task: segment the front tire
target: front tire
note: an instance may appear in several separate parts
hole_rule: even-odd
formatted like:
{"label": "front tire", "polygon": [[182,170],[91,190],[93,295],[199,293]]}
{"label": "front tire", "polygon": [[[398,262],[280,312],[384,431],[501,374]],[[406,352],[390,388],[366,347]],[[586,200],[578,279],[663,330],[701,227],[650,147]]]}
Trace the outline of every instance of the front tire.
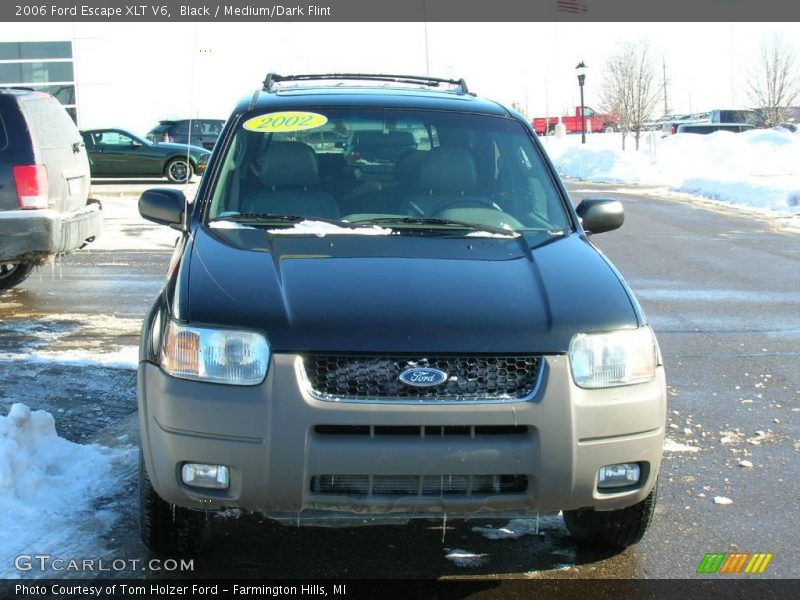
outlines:
{"label": "front tire", "polygon": [[23,262],[17,263],[4,263],[0,262],[0,290],[4,290],[9,289],[23,282],[32,272],[34,265],[30,263]]}
{"label": "front tire", "polygon": [[655,510],[657,494],[655,486],[648,496],[642,501],[634,505],[621,509],[609,511],[596,511],[591,508],[563,511],[563,519],[570,533],[580,544],[597,549],[623,549],[640,541],[649,527]]}
{"label": "front tire", "polygon": [[192,168],[185,158],[176,157],[171,159],[166,165],[165,169],[165,173],[170,182],[178,184],[187,183],[191,180],[192,172]]}
{"label": "front tire", "polygon": [[602,131],[602,132],[607,133],[612,133],[617,131],[617,127],[616,125],[612,123],[608,123],[603,126]]}
{"label": "front tire", "polygon": [[175,553],[181,555],[189,555],[195,553],[200,547],[205,528],[205,513],[171,505],[159,497],[152,486],[144,464],[143,455],[140,449],[139,464],[139,497],[140,531],[142,542],[153,552],[159,554]]}

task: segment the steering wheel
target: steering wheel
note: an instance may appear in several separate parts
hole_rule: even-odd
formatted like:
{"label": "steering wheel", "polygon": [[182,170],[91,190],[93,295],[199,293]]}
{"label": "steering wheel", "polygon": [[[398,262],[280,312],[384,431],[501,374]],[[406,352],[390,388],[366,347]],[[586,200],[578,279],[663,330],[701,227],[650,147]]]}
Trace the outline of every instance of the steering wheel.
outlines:
{"label": "steering wheel", "polygon": [[494,210],[498,210],[493,201],[489,199],[481,197],[454,197],[456,198],[447,199],[437,204],[431,211],[431,215],[437,215],[447,209],[452,207],[465,208],[489,208]]}

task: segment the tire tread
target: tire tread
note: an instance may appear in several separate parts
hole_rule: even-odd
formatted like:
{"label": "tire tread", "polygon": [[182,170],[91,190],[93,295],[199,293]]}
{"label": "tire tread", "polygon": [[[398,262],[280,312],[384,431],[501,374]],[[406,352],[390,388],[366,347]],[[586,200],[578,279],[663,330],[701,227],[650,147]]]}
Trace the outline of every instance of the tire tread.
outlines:
{"label": "tire tread", "polygon": [[563,513],[564,522],[570,533],[579,543],[596,548],[613,549],[619,549],[628,547],[640,541],[651,524],[656,505],[657,495],[655,486],[648,496],[639,503],[622,509],[610,511],[597,511],[589,508],[565,511]]}

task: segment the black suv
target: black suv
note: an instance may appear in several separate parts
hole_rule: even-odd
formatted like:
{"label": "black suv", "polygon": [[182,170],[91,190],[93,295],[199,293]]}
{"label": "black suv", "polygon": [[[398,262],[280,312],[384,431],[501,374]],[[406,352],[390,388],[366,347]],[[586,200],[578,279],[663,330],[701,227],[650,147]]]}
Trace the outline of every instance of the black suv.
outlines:
{"label": "black suv", "polygon": [[147,140],[156,143],[163,142],[183,144],[190,143],[195,146],[201,146],[209,150],[213,148],[223,128],[225,121],[216,119],[184,119],[182,120],[163,120],[147,134]]}
{"label": "black suv", "polygon": [[[156,551],[187,550],[201,538],[207,512],[237,507],[293,523],[349,517],[412,518],[514,517],[561,510],[571,534],[588,545],[622,548],[640,540],[653,515],[666,420],[665,374],[656,339],[629,287],[588,237],[622,225],[623,205],[611,199],[585,199],[575,208],[532,128],[520,114],[469,93],[465,82],[404,75],[271,76],[234,109],[189,209],[180,189],[149,190],[138,201],[142,217],[182,230],[168,278],[143,325],[137,383],[141,434],[140,519],[143,542]],[[325,131],[346,135],[364,131],[378,149],[366,162],[381,164],[372,172],[335,145],[321,153],[304,140]]]}
{"label": "black suv", "polygon": [[81,136],[72,120],[59,102],[48,94],[21,89],[0,89],[0,291],[21,283],[37,265],[56,255],[66,253],[82,247],[100,234],[102,221],[99,202],[88,199],[90,180],[89,164]]}

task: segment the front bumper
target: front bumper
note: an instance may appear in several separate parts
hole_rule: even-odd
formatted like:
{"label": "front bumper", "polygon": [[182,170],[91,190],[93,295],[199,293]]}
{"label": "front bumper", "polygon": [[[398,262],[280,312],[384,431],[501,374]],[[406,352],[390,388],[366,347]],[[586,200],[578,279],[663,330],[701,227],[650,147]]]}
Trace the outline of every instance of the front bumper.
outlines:
{"label": "front bumper", "polygon": [[102,228],[102,211],[99,203],[92,203],[78,210],[67,213],[63,213],[53,210],[18,210],[0,211],[0,260],[11,262],[34,260],[40,260],[49,256],[67,253],[80,248],[86,241],[99,236]]}
{"label": "front bumper", "polygon": [[[662,452],[666,411],[666,394],[663,368],[659,367],[656,378],[649,383],[601,390],[585,390],[573,385],[566,356],[546,356],[539,384],[532,399],[514,402],[447,404],[351,403],[316,400],[305,387],[296,355],[273,355],[267,379],[260,386],[240,387],[181,380],[166,375],[158,366],[142,362],[138,372],[139,418],[146,466],[155,490],[167,502],[185,507],[212,509],[239,507],[272,515],[331,514],[426,516],[443,514],[524,515],[540,511],[594,507],[600,509],[621,508],[641,501],[654,487]],[[424,495],[337,495],[312,491],[311,479],[321,476],[488,475],[493,474],[523,475],[528,479],[526,491],[500,494]],[[222,491],[191,488],[181,483],[180,472],[183,462],[221,464],[230,466],[230,489]],[[373,435],[381,426],[436,427],[515,426],[513,435],[491,435]],[[638,485],[611,493],[597,491],[597,471],[606,464],[640,462],[643,476]],[[370,435],[325,435],[319,427],[352,426],[373,426]]]}

